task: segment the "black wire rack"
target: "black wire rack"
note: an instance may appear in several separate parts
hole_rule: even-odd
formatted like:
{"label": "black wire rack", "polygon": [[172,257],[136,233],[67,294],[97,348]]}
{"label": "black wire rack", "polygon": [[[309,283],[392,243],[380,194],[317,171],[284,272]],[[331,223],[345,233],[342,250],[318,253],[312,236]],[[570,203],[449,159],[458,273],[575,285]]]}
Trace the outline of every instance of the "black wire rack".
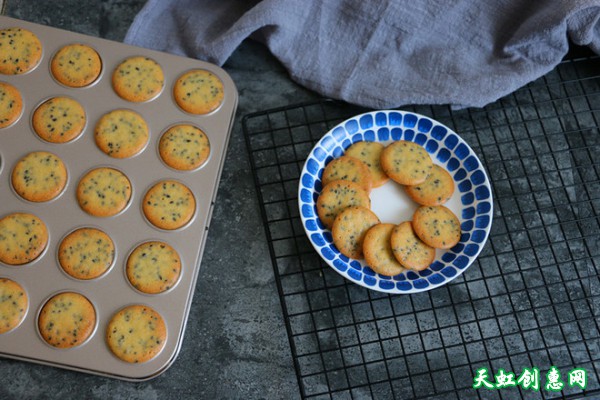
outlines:
{"label": "black wire rack", "polygon": [[[494,195],[494,218],[489,239],[478,259],[464,274],[443,287],[414,295],[388,295],[365,289],[344,279],[326,264],[312,248],[302,228],[297,203],[298,178],[305,160],[316,141],[337,123],[366,110],[329,100],[269,110],[244,116],[243,125],[292,354],[302,398],[318,399],[377,398],[453,399],[576,398],[600,398],[600,57],[587,57],[563,62],[552,72],[512,94],[484,108],[455,111],[443,106],[419,106],[406,109],[432,117],[455,130],[475,151],[489,173]],[[488,368],[490,381],[500,369],[519,375],[524,368],[540,369],[540,390],[516,387],[497,390],[473,389],[474,378],[479,368]],[[546,374],[553,365],[560,371],[564,386],[562,392],[545,391]],[[587,371],[587,389],[567,385],[567,371],[577,367]]]}

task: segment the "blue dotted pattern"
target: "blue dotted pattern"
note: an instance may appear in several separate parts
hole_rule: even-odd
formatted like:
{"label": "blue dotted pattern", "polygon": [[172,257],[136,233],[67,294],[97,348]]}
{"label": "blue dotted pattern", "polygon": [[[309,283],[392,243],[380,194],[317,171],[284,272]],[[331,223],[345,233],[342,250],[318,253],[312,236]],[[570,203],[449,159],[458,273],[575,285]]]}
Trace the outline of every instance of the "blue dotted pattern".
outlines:
{"label": "blue dotted pattern", "polygon": [[[400,111],[377,111],[356,116],[336,126],[318,142],[307,159],[302,172],[299,187],[299,208],[303,225],[313,246],[328,264],[344,277],[365,287],[387,293],[413,293],[428,290],[446,283],[460,275],[470,266],[482,249],[491,228],[493,205],[488,178],[479,160],[470,147],[455,133],[448,128],[429,118],[418,114]],[[392,140],[408,140],[422,145],[434,159],[448,170],[455,180],[463,207],[461,218],[462,235],[459,243],[447,251],[427,269],[419,272],[409,271],[390,277],[377,274],[362,260],[352,260],[340,253],[333,244],[331,234],[321,223],[316,212],[316,200],[322,188],[320,177],[323,168],[332,159],[338,157],[352,144],[359,141],[375,141],[386,142]]]}

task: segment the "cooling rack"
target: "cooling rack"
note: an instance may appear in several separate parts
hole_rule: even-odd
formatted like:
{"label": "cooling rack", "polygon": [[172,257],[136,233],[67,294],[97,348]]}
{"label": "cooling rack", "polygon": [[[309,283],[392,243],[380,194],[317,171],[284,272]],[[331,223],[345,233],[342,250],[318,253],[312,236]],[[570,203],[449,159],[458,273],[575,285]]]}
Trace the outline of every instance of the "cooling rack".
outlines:
{"label": "cooling rack", "polygon": [[[439,399],[577,398],[600,396],[600,73],[600,58],[586,56],[565,61],[547,75],[483,109],[453,110],[446,106],[420,106],[403,108],[435,119],[455,130],[474,150],[488,172],[493,187],[494,217],[490,238],[473,266],[460,277],[440,288],[412,295],[389,295],[371,291],[346,280],[326,265],[312,248],[303,230],[297,206],[298,179],[306,157],[319,138],[335,125],[349,117],[369,110],[327,100],[268,110],[244,116],[243,127],[301,396],[308,399],[389,398]],[[514,373],[516,380],[524,369],[539,368],[539,391],[521,385],[495,390],[473,389],[475,376],[485,367],[493,384],[498,370]],[[567,373],[576,367],[587,371],[586,389],[567,384]],[[561,392],[544,390],[551,367],[559,371],[564,385]]]}

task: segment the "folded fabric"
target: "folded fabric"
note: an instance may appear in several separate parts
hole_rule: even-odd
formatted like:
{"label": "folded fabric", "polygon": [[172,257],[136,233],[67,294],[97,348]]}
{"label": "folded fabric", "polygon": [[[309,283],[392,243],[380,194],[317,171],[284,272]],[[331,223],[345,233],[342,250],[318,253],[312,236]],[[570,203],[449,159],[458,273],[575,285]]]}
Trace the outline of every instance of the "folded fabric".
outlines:
{"label": "folded fabric", "polygon": [[197,58],[222,65],[245,38],[251,37],[262,41],[287,69],[292,79],[305,86],[326,96],[373,108],[387,108],[410,104],[448,104],[460,106],[483,106],[509,93],[552,70],[569,50],[569,37],[573,43],[590,47],[595,53],[600,53],[600,0],[503,0],[487,1],[465,0],[383,0],[375,1],[353,0],[149,0],[135,19],[125,39],[127,43]]}

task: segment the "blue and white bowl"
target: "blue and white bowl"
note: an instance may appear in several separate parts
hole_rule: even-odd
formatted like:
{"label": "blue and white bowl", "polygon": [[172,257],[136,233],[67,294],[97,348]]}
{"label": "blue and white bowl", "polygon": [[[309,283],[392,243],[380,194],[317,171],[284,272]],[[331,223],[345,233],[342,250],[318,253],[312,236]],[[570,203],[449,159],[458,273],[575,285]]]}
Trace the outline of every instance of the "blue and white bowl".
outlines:
{"label": "blue and white bowl", "polygon": [[[493,213],[493,204],[490,183],[481,163],[471,148],[452,130],[436,121],[422,115],[403,111],[375,111],[353,117],[341,123],[324,135],[311,151],[301,173],[298,196],[300,214],[303,226],[310,241],[317,252],[334,270],[349,280],[372,290],[389,293],[414,293],[429,290],[447,283],[461,274],[471,265],[481,251],[489,235]],[[346,148],[358,141],[376,141],[385,145],[397,140],[408,140],[423,146],[430,155],[435,163],[443,167],[453,176],[456,186],[453,196],[445,205],[454,212],[461,222],[462,233],[460,242],[450,250],[437,250],[435,259],[429,268],[419,272],[407,271],[393,277],[377,274],[362,260],[350,259],[339,252],[333,243],[331,232],[319,220],[316,208],[317,199],[322,189],[321,179],[324,168],[333,159],[343,155]],[[398,224],[411,219],[418,205],[408,197],[401,186],[391,181],[371,192],[371,208],[383,222]]]}

